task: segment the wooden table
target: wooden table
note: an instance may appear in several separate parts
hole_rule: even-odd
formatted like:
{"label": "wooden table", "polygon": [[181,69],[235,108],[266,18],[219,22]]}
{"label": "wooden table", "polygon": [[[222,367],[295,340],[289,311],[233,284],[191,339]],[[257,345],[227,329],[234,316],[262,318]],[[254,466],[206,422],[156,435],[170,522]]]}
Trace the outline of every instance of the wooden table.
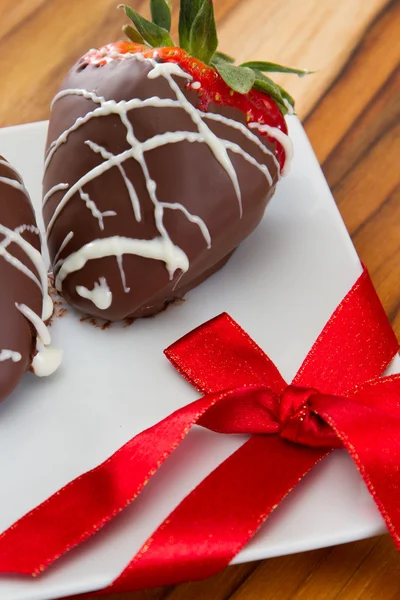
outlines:
{"label": "wooden table", "polygon": [[[361,258],[368,266],[381,299],[399,338],[400,334],[400,48],[400,3],[386,0],[279,0],[214,0],[221,48],[240,59],[261,58],[319,70],[317,74],[306,79],[284,77],[280,79],[296,97],[298,110]],[[47,119],[49,103],[66,69],[88,48],[119,38],[123,15],[115,9],[116,0],[0,0],[0,126]],[[387,600],[400,598],[400,559],[388,535],[361,542],[228,568],[218,576],[202,582],[120,596],[109,596],[106,600],[227,600]],[[132,0],[130,5],[146,14],[147,2]],[[178,1],[171,2],[176,12]]]}

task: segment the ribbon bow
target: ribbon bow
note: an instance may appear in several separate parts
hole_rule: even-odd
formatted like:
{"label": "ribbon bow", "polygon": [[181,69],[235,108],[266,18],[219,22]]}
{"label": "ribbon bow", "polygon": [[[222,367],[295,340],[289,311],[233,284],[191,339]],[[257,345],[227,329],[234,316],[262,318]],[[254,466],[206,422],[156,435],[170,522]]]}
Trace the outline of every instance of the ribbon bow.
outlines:
{"label": "ribbon bow", "polygon": [[334,448],[343,447],[350,453],[383,516],[396,544],[400,548],[400,375],[380,377],[398,350],[398,344],[368,275],[365,271],[335,311],[310,351],[291,384],[286,383],[273,363],[246,333],[227,314],[222,314],[183,337],[166,351],[167,357],[189,382],[203,393],[204,397],[184,407],[135,437],[99,466],[77,478],[22,518],[0,536],[0,572],[37,574],[70,549],[86,540],[135,499],[149,479],[184,438],[195,423],[221,433],[248,433],[252,436],[193,490],[157,529],[107,591],[128,591],[208,577],[226,566],[251,538],[273,510],[307,473]]}

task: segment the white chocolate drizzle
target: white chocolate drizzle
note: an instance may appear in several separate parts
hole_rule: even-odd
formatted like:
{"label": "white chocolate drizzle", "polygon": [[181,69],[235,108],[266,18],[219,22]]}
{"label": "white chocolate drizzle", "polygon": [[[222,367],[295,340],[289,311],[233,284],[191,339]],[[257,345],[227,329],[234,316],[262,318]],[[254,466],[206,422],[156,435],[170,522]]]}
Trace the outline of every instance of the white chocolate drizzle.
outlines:
{"label": "white chocolate drizzle", "polygon": [[127,286],[126,281],[126,277],[123,265],[123,255],[117,253],[116,258],[120,274],[122,286],[123,286],[124,293],[129,293],[131,288]]}
{"label": "white chocolate drizzle", "polygon": [[18,181],[14,179],[0,176],[0,183],[3,183],[8,185],[22,192],[26,195],[27,195],[27,191],[24,185]]}
{"label": "white chocolate drizzle", "polygon": [[6,349],[2,349],[4,350],[0,350],[0,362],[10,360],[15,363],[20,361],[22,357],[22,355],[18,352]]}
{"label": "white chocolate drizzle", "polygon": [[[4,239],[0,244],[0,254],[16,268],[22,272],[35,282],[42,289],[43,299],[42,319],[46,320],[51,316],[52,308],[52,303],[48,291],[47,270],[42,257],[41,253],[24,239],[21,234],[0,224],[0,234],[4,234]],[[16,243],[27,255],[35,267],[39,275],[40,281],[32,271],[17,259],[7,252],[6,247],[11,243]],[[27,228],[29,226],[21,226]]]}
{"label": "white chocolate drizzle", "polygon": [[274,152],[271,151],[268,147],[264,145],[258,137],[247,127],[241,123],[230,119],[222,115],[215,113],[203,113],[203,118],[217,121],[229,126],[240,131],[244,136],[257,145],[260,150],[265,154],[271,156],[272,160],[273,160],[278,171],[280,170],[280,166]]}
{"label": "white chocolate drizzle", "polygon": [[45,206],[48,200],[55,192],[60,191],[66,190],[69,186],[69,185],[65,183],[61,183],[54,186],[47,192],[43,198],[43,206]]}
{"label": "white chocolate drizzle", "polygon": [[87,208],[89,209],[93,216],[97,219],[100,229],[104,231],[104,218],[108,216],[115,216],[117,212],[110,210],[111,211],[106,211],[102,213],[98,208],[94,201],[90,198],[88,194],[84,192],[81,188],[79,191],[80,196],[85,203]]}
{"label": "white chocolate drizzle", "polygon": [[21,234],[25,232],[26,231],[28,231],[37,235],[40,236],[40,232],[37,226],[33,225],[23,224],[25,225],[18,226],[14,231],[19,234]]}
{"label": "white chocolate drizzle", "polygon": [[51,341],[50,333],[48,329],[42,319],[29,307],[25,304],[15,303],[17,308],[32,324],[36,330],[38,337],[44,345],[49,345]]}
{"label": "white chocolate drizzle", "polygon": [[51,375],[60,366],[62,358],[62,351],[51,346],[51,338],[49,330],[43,321],[31,308],[24,304],[16,303],[16,307],[34,327],[37,333],[36,348],[37,352],[32,361],[31,367],[34,373],[39,377]]}
{"label": "white chocolate drizzle", "polygon": [[210,129],[203,120],[199,111],[188,101],[178,85],[171,76],[174,75],[186,78],[192,81],[192,76],[186,73],[176,63],[155,63],[153,60],[153,68],[148,75],[148,79],[154,79],[160,76],[164,77],[168,82],[181,106],[189,115],[197,127],[204,141],[209,147],[215,157],[227,173],[231,180],[239,203],[240,213],[242,217],[242,211],[241,192],[236,172],[230,159],[225,144]]}
{"label": "white chocolate drizzle", "polygon": [[98,282],[94,282],[94,288],[91,290],[85,287],[80,285],[76,287],[76,291],[81,297],[90,300],[98,309],[104,310],[110,307],[112,302],[112,293],[104,277],[100,277]]}
{"label": "white chocolate drizzle", "polygon": [[293,143],[290,137],[278,128],[263,124],[252,122],[248,126],[253,129],[257,129],[259,131],[265,133],[270,137],[280,143],[284,149],[285,153],[285,163],[281,173],[284,176],[288,174],[290,166],[294,151],[293,147]]}
{"label": "white chocolate drizzle", "polygon": [[31,367],[35,375],[39,377],[44,377],[53,374],[59,367],[62,361],[62,351],[52,346],[45,346],[38,341],[37,344],[37,352],[32,361]]}
{"label": "white chocolate drizzle", "polygon": [[4,259],[7,262],[20,271],[28,277],[41,289],[41,283],[36,275],[23,263],[6,250],[6,249],[12,240],[9,238],[5,238],[0,244],[0,254]]}
{"label": "white chocolate drizzle", "polygon": [[209,232],[208,228],[204,221],[200,217],[193,215],[188,211],[186,207],[179,203],[161,203],[161,207],[174,210],[180,210],[186,217],[190,222],[197,224],[207,244],[207,248],[211,248],[211,236]]}
{"label": "white chocolate drizzle", "polygon": [[7,160],[1,159],[0,160],[0,165],[3,166],[7,167],[9,169],[17,175],[18,175],[17,171],[15,169]]}
{"label": "white chocolate drizzle", "polygon": [[[37,334],[36,343],[37,353],[32,362],[32,367],[35,373],[35,364],[39,363],[38,373],[49,374],[59,367],[61,359],[60,351],[52,349],[52,359],[46,358],[50,341],[50,334],[44,322],[50,317],[53,311],[53,304],[48,291],[48,285],[47,270],[41,253],[21,235],[27,231],[40,236],[39,229],[35,225],[23,224],[12,230],[0,223],[0,233],[5,237],[0,243],[0,256],[15,268],[34,282],[40,288],[42,295],[42,311],[40,317],[32,309],[24,304],[16,303],[16,307],[35,327]],[[38,276],[21,261],[10,253],[7,249],[10,244],[16,244],[25,253],[36,269]],[[0,361],[11,359],[15,363],[23,358],[19,352],[3,349],[0,353]],[[4,183],[21,191],[29,198],[27,191],[24,185],[18,181],[0,176],[0,183]],[[18,175],[8,162],[1,160],[1,164],[9,168],[13,172]],[[57,353],[59,357],[58,362],[53,359]],[[51,362],[51,369],[48,363]]]}
{"label": "white chocolate drizzle", "polygon": [[59,265],[59,260],[60,256],[64,249],[68,244],[74,236],[74,234],[71,230],[65,237],[54,258],[54,270],[56,270]]}
{"label": "white chocolate drizzle", "polygon": [[[104,229],[103,217],[115,214],[111,211],[101,212],[83,187],[113,168],[118,169],[127,189],[136,221],[141,221],[141,207],[136,191],[123,166],[127,160],[134,159],[141,168],[149,196],[154,206],[154,217],[159,236],[151,240],[135,239],[116,236],[94,240],[60,260],[60,255],[72,237],[73,231],[68,234],[57,253],[54,262],[56,288],[61,292],[63,282],[68,275],[83,268],[87,261],[115,255],[120,272],[123,288],[126,293],[130,291],[123,267],[123,254],[131,254],[164,262],[171,278],[177,270],[181,270],[180,278],[189,269],[189,261],[184,251],[173,243],[164,224],[164,210],[180,210],[189,221],[198,227],[209,249],[212,242],[209,230],[205,222],[197,215],[191,214],[187,208],[178,202],[161,202],[157,195],[157,184],[150,175],[145,156],[146,152],[173,143],[187,142],[206,144],[231,181],[238,202],[240,218],[243,212],[240,185],[229,152],[239,155],[263,173],[271,186],[273,180],[268,168],[242,149],[239,145],[215,135],[207,124],[206,119],[217,121],[238,130],[274,161],[279,173],[279,164],[275,156],[248,127],[232,119],[212,113],[205,113],[195,108],[185,96],[173,76],[187,79],[195,90],[201,85],[175,63],[159,63],[140,54],[118,54],[105,51],[103,59],[107,62],[116,59],[145,61],[153,67],[148,74],[149,79],[163,77],[168,83],[176,98],[160,98],[155,96],[143,100],[136,98],[126,101],[107,100],[93,91],[76,88],[64,89],[56,95],[52,104],[70,95],[80,96],[95,104],[94,108],[78,119],[50,144],[45,163],[47,169],[55,153],[68,139],[71,134],[91,119],[111,115],[117,115],[126,129],[126,139],[130,148],[115,155],[93,141],[86,139],[85,144],[103,159],[102,163],[89,170],[67,189],[53,212],[47,227],[48,237],[62,210],[77,193],[98,221],[100,229]],[[136,138],[133,126],[128,116],[129,111],[145,107],[176,107],[184,110],[197,128],[195,132],[183,131],[164,132],[142,142]],[[283,144],[286,151],[288,136],[276,128],[262,129],[260,124],[259,129]],[[78,285],[81,294],[94,294],[100,284],[94,282],[93,291]],[[58,184],[46,193],[45,202],[57,191],[67,184]]]}
{"label": "white chocolate drizzle", "polygon": [[135,239],[118,236],[94,240],[68,256],[63,262],[56,277],[56,289],[62,290],[62,283],[69,274],[81,270],[89,260],[98,259],[108,256],[112,256],[121,257],[125,254],[130,254],[147,258],[164,261],[171,278],[176,270],[180,269],[185,272],[188,270],[189,264],[186,254],[179,248],[173,244],[169,238],[158,237],[150,240],[142,239]]}
{"label": "white chocolate drizzle", "polygon": [[[139,223],[141,220],[141,216],[140,203],[135,189],[131,181],[127,176],[125,171],[121,164],[116,161],[115,165],[121,174],[122,176],[128,192],[132,206],[135,218]],[[112,162],[115,157],[112,153],[108,152],[105,148],[89,140],[85,142],[95,153],[99,153],[103,159],[108,160]],[[112,212],[115,216],[116,212],[112,211],[108,211],[109,215]],[[106,216],[106,213],[103,214]]]}

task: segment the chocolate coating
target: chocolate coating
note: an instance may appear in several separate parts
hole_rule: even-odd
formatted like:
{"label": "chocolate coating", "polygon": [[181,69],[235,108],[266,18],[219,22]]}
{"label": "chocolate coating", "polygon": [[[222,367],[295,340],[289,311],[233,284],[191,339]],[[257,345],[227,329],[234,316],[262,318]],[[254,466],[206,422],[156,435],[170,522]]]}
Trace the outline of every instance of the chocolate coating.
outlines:
{"label": "chocolate coating", "polygon": [[[200,226],[190,221],[181,209],[164,208],[163,224],[171,241],[187,255],[190,267],[184,274],[178,269],[171,280],[164,261],[125,253],[122,258],[126,282],[125,288],[115,255],[90,260],[82,267],[67,275],[62,283],[62,293],[69,302],[85,313],[111,320],[152,315],[162,310],[169,302],[181,297],[223,265],[235,249],[257,226],[274,191],[280,172],[272,156],[266,153],[242,132],[232,126],[231,121],[246,126],[245,117],[239,110],[211,104],[208,111],[230,119],[229,124],[209,119],[203,119],[211,131],[219,138],[238,145],[258,163],[268,168],[272,181],[271,186],[262,171],[236,152],[227,151],[237,176],[242,198],[243,215],[230,177],[207,143],[184,141],[159,146],[144,153],[150,177],[156,182],[157,199],[162,203],[180,203],[193,215],[200,218],[208,229],[212,241],[209,248]],[[156,227],[154,207],[140,163],[132,157],[121,164],[134,187],[140,203],[141,219],[135,218],[126,183],[118,167],[114,166],[83,185],[80,192],[76,191],[58,214],[48,234],[49,251],[53,264],[56,254],[58,264],[53,266],[56,277],[60,272],[60,262],[92,241],[117,236],[149,241],[160,235]],[[63,182],[67,190],[93,169],[106,161],[93,148],[93,142],[115,156],[132,148],[127,139],[127,130],[119,115],[114,113],[90,118],[67,136],[52,156],[44,177],[44,195]],[[106,100],[127,101],[136,98],[143,100],[154,97],[176,100],[176,94],[165,77],[148,78],[152,66],[148,61],[126,58],[101,66],[76,64],[65,78],[60,90],[87,90]],[[159,134],[181,131],[198,133],[198,128],[183,107],[142,106],[129,111],[127,115],[137,140],[141,143]],[[71,92],[58,99],[53,105],[47,143],[47,156],[58,138],[80,118],[99,108],[99,103]],[[113,300],[107,308],[99,308],[93,301],[78,294],[79,285],[91,290],[101,278],[105,279]],[[49,224],[66,191],[59,189],[50,195],[43,209],[45,224]],[[173,79],[191,105],[197,106],[198,94],[185,86],[186,79],[174,75]],[[103,216],[103,230],[87,204],[88,197],[100,212],[115,211],[115,215]],[[255,133],[263,146],[274,152],[275,144]],[[71,232],[73,236],[60,254],[60,247]]]}
{"label": "chocolate coating", "polygon": [[[42,311],[43,296],[42,291],[28,276],[13,264],[13,259],[17,259],[34,274],[39,277],[36,267],[23,249],[14,242],[8,243],[7,232],[0,230],[0,367],[0,402],[11,393],[31,364],[36,338],[36,333],[30,323],[16,307],[16,303],[25,304],[40,315]],[[36,228],[36,221],[34,211],[27,193],[22,189],[22,179],[3,157],[0,157],[0,225],[12,231],[25,225],[31,228]],[[33,231],[26,230],[21,232],[21,236],[37,250],[41,249],[40,236]],[[15,361],[10,358],[5,358],[7,351],[20,354],[20,359]],[[11,183],[16,182],[17,188]],[[7,253],[8,260],[4,257]]]}

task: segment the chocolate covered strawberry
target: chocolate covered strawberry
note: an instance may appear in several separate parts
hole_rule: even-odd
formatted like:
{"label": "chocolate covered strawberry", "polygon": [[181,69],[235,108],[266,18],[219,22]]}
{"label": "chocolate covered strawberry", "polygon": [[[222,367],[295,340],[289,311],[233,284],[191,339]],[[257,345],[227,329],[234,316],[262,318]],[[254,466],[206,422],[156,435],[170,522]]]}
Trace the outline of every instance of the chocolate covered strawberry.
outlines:
{"label": "chocolate covered strawberry", "polygon": [[89,52],[70,70],[53,102],[45,161],[43,211],[57,288],[75,306],[86,313],[112,320],[152,315],[201,282],[224,264],[238,245],[258,224],[281,176],[287,169],[292,149],[283,115],[294,107],[292,98],[264,74],[269,71],[302,72],[270,63],[258,62],[235,66],[230,57],[218,52],[212,2],[208,0],[182,0],[179,23],[180,46],[176,47],[170,36],[170,11],[166,0],[154,0],[151,4],[153,22],[149,22],[128,7],[123,8],[134,24],[123,28],[131,41],[114,43]]}

